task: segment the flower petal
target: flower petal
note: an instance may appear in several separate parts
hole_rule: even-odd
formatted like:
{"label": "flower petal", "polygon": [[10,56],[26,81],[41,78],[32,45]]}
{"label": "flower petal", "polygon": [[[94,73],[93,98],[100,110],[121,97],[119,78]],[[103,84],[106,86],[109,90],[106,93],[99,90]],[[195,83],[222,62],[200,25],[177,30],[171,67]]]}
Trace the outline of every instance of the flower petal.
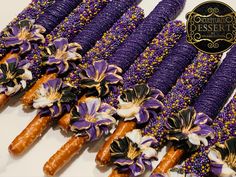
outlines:
{"label": "flower petal", "polygon": [[129,138],[132,142],[138,144],[136,145],[140,145],[142,140],[142,137],[141,130],[137,129],[135,129],[132,131],[127,133],[125,136]]}
{"label": "flower petal", "polygon": [[149,148],[145,148],[143,152],[144,158],[146,159],[157,158],[158,154],[156,150],[154,148],[148,147]]}
{"label": "flower petal", "polygon": [[62,51],[64,50],[65,46],[69,45],[68,44],[68,39],[66,38],[61,38],[57,39],[53,42],[57,50],[58,49]]}
{"label": "flower petal", "polygon": [[90,115],[95,115],[97,111],[98,111],[101,104],[101,99],[99,98],[90,97],[88,98],[87,98],[85,102],[86,102],[88,111],[89,116]]}
{"label": "flower petal", "polygon": [[200,144],[200,139],[198,135],[194,133],[192,133],[188,135],[188,138],[191,144],[192,143],[194,145],[195,145],[199,146]]}
{"label": "flower petal", "polygon": [[124,79],[120,76],[116,74],[110,73],[112,74],[107,74],[105,78],[105,81],[109,82],[111,84],[115,84],[123,80]]}
{"label": "flower petal", "polygon": [[210,117],[207,115],[203,113],[199,113],[196,115],[196,119],[194,123],[196,125],[200,125],[208,123],[212,121]]}
{"label": "flower petal", "polygon": [[156,109],[164,107],[163,103],[160,101],[156,99],[152,98],[147,98],[144,103],[143,106],[144,107],[148,109]]}
{"label": "flower petal", "polygon": [[107,62],[104,60],[99,60],[101,61],[96,61],[93,63],[95,71],[96,71],[96,75],[99,76],[96,78],[100,77],[99,78],[105,74],[103,73],[105,73],[108,66]]}
{"label": "flower petal", "polygon": [[144,108],[141,108],[138,114],[135,115],[137,116],[135,116],[137,120],[137,123],[140,124],[146,123],[149,119],[149,115],[148,111]]}

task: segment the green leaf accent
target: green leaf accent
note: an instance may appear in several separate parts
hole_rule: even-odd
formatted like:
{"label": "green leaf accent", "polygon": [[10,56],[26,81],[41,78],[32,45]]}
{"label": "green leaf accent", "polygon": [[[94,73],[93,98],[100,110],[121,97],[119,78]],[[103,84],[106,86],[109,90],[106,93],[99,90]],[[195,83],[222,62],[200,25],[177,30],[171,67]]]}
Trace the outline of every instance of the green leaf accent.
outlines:
{"label": "green leaf accent", "polygon": [[3,74],[6,74],[7,70],[7,68],[6,64],[2,64],[1,63],[0,68]]}
{"label": "green leaf accent", "polygon": [[21,28],[26,27],[31,27],[32,26],[31,21],[27,20],[23,20],[19,22],[19,25]]}

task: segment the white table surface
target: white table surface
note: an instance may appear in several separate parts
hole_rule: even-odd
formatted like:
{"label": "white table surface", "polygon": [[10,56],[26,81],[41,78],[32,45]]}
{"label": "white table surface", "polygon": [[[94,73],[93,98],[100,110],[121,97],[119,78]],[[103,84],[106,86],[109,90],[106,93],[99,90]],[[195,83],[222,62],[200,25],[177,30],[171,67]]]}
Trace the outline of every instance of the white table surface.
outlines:
{"label": "white table surface", "polygon": [[[40,177],[44,176],[42,169],[43,165],[51,155],[67,141],[68,137],[63,137],[59,130],[54,130],[50,129],[25,155],[18,159],[14,159],[10,157],[7,149],[12,140],[19,134],[32,119],[36,115],[36,111],[30,112],[24,112],[20,104],[17,99],[10,101],[9,106],[0,113],[0,177]],[[97,149],[102,145],[102,141],[92,145],[90,149],[85,149],[82,154],[78,157],[65,169],[59,175],[63,177],[99,177],[108,176],[111,169],[99,169],[97,168],[94,160],[96,155]],[[30,0],[0,0],[0,30],[4,28],[21,10],[29,4]],[[206,0],[187,0],[186,5],[183,11],[177,19],[185,21],[185,16],[187,12],[191,11],[194,7]],[[143,0],[140,5],[145,11],[146,16],[150,12],[160,0]],[[221,0],[228,4],[236,10],[236,0]],[[178,176],[174,174],[170,176]],[[162,156],[163,153],[159,155]]]}

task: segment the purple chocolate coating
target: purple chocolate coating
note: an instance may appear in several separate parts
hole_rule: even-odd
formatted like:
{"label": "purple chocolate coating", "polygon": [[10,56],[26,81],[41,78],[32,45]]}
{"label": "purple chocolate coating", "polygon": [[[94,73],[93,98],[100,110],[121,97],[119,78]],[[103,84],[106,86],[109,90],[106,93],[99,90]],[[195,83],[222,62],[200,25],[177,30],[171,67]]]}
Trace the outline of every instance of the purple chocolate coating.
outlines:
{"label": "purple chocolate coating", "polygon": [[57,0],[54,4],[48,7],[44,12],[44,13],[39,16],[35,23],[41,25],[46,28],[47,31],[45,32],[47,33],[51,32],[64,18],[69,15],[69,13],[73,11],[79,4],[83,0]]}
{"label": "purple chocolate coating", "polygon": [[145,50],[135,61],[125,73],[123,76],[124,80],[124,88],[130,88],[139,83],[145,83],[153,74],[156,70],[160,64],[170,52],[171,48],[173,48],[185,32],[185,26],[183,22],[179,21],[172,21],[165,25],[165,26],[159,34],[154,38],[150,44]]}
{"label": "purple chocolate coating", "polygon": [[186,39],[186,35],[184,35],[180,41],[174,48],[170,50],[170,53],[166,58],[160,65],[157,70],[153,75],[148,81],[148,85],[151,87],[158,89],[162,91],[164,95],[166,95],[175,83],[184,70],[191,62],[197,54],[197,49],[193,46],[188,44]]}
{"label": "purple chocolate coating", "polygon": [[[187,107],[193,103],[197,96],[201,93],[203,89],[210,77],[214,72],[217,67],[220,60],[219,56],[210,55],[199,53],[197,57],[194,59],[193,63],[188,66],[185,71],[176,83],[176,84],[172,89],[165,97],[163,101],[164,105],[163,111],[153,116],[148,124],[141,132],[146,135],[155,136],[159,143],[158,148],[160,148],[166,140],[165,123],[166,119],[181,110]],[[184,51],[179,50],[180,53]]]}
{"label": "purple chocolate coating", "polygon": [[114,23],[129,9],[137,0],[113,0],[86,26],[84,30],[77,35],[73,40],[73,42],[75,42],[79,43],[82,47],[83,48],[82,53],[84,54],[94,46],[97,40],[99,40],[105,32],[111,28]]}
{"label": "purple chocolate coating", "polygon": [[162,30],[163,26],[171,20],[175,18],[182,9],[184,6],[185,0],[162,0],[151,13],[144,21],[135,31],[136,32],[132,33],[123,45],[118,49],[114,55],[110,60],[110,63],[114,64],[120,67],[124,70],[127,70],[134,61],[144,50],[147,46],[150,41]]}
{"label": "purple chocolate coating", "polygon": [[82,2],[77,8],[73,10],[68,17],[67,17],[50,33],[53,39],[51,40],[54,40],[61,37],[62,38],[67,38],[70,42],[76,35],[76,34],[82,31],[85,25],[87,25],[103,8],[107,5],[108,1],[109,0],[86,0],[86,2]]}
{"label": "purple chocolate coating", "polygon": [[200,177],[210,176],[210,160],[208,157],[208,150],[216,143],[224,143],[224,141],[232,137],[236,137],[236,119],[235,115],[236,111],[236,96],[235,94],[233,98],[230,102],[221,112],[213,122],[212,128],[215,130],[215,135],[214,139],[210,140],[208,146],[201,146],[199,150],[186,160],[185,161],[185,165],[183,166],[183,170],[187,173],[191,173],[195,174]]}
{"label": "purple chocolate coating", "polygon": [[212,77],[206,87],[203,93],[198,99],[194,106],[197,112],[202,112],[213,118],[217,116],[217,115],[224,105],[236,86],[236,54],[235,56],[236,51],[236,47],[235,45],[228,53],[226,57],[217,71]]}

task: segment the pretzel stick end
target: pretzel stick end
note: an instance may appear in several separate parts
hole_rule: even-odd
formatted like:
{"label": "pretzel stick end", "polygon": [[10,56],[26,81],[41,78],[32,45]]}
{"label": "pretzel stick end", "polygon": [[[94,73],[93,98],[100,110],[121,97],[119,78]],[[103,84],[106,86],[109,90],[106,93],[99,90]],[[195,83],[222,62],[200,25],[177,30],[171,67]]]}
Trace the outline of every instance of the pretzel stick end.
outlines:
{"label": "pretzel stick end", "polygon": [[97,160],[95,160],[98,166],[104,166],[109,164],[110,162],[110,146],[114,140],[125,136],[125,134],[133,130],[136,126],[136,122],[130,121],[126,121],[128,122],[120,122],[117,127],[114,133],[107,139],[102,147],[97,154],[96,159]]}

